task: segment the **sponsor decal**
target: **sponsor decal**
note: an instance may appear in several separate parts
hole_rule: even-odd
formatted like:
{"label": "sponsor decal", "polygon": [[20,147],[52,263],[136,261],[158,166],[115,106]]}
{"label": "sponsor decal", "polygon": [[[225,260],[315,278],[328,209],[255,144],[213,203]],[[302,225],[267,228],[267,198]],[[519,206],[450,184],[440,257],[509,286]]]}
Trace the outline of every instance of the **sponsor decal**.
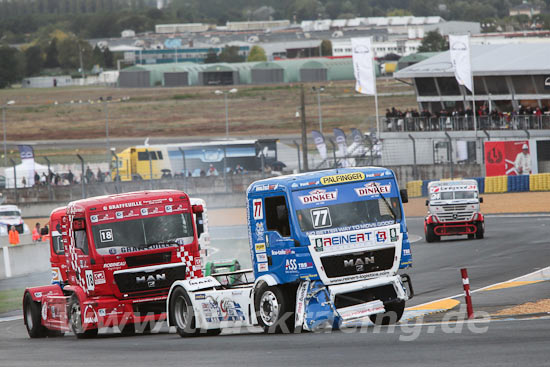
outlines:
{"label": "sponsor decal", "polygon": [[97,271],[99,272],[94,272],[94,283],[97,285],[106,283],[106,279],[104,271]]}
{"label": "sponsor decal", "polygon": [[255,249],[256,253],[261,253],[266,252],[266,248],[265,243],[256,243],[255,245]]}
{"label": "sponsor decal", "polygon": [[267,258],[267,254],[265,253],[258,253],[260,254],[256,254],[257,262],[267,262],[268,260]]}
{"label": "sponsor decal", "polygon": [[98,221],[106,221],[115,219],[115,217],[110,215],[109,213],[108,213],[98,217]]}
{"label": "sponsor decal", "polygon": [[47,311],[48,309],[47,304],[45,301],[42,305],[41,314],[42,319],[45,320],[47,319]]}
{"label": "sponsor decal", "polygon": [[206,295],[203,293],[197,293],[199,294],[195,294],[195,300],[202,300],[206,299]]}
{"label": "sponsor decal", "polygon": [[259,272],[264,272],[268,271],[268,264],[266,263],[259,263],[258,265],[257,263],[258,271]]}
{"label": "sponsor decal", "polygon": [[116,219],[123,219],[124,216],[122,211],[118,211],[114,214],[116,214]]}
{"label": "sponsor decal", "polygon": [[198,267],[202,266],[202,262],[200,257],[196,257],[194,260],[195,264],[195,266],[200,266]]}
{"label": "sponsor decal", "polygon": [[98,317],[96,313],[96,312],[91,305],[87,305],[84,311],[84,323],[90,324],[94,324],[98,323]]}
{"label": "sponsor decal", "polygon": [[113,233],[112,229],[103,229],[99,231],[100,237],[100,241],[103,242],[110,242],[114,241]]}
{"label": "sponsor decal", "polygon": [[405,255],[409,255],[411,254],[411,250],[409,249],[403,249],[403,254]]}
{"label": "sponsor decal", "polygon": [[390,241],[392,242],[396,242],[398,239],[397,231],[396,228],[390,228],[389,232],[390,236]]}
{"label": "sponsor decal", "polygon": [[285,264],[285,271],[288,272],[293,272],[297,270],[297,264],[296,259],[286,259]]}
{"label": "sponsor decal", "polygon": [[275,190],[278,188],[278,184],[268,184],[270,185],[265,185],[257,186],[255,190],[256,192],[265,191]]}
{"label": "sponsor decal", "polygon": [[315,240],[315,250],[318,252],[322,252],[324,247],[322,238],[318,238],[316,239]]}
{"label": "sponsor decal", "polygon": [[125,247],[120,248],[120,252],[123,253],[142,251],[154,249],[167,248],[173,247],[178,245],[172,244],[164,244],[160,243],[162,244],[153,244],[146,247],[135,247],[131,246]]}
{"label": "sponsor decal", "polygon": [[264,239],[264,234],[265,232],[263,222],[256,222],[255,229],[255,233],[258,241],[260,241]]}
{"label": "sponsor decal", "polygon": [[309,182],[304,182],[299,184],[300,187],[306,187],[314,185],[319,184],[319,181],[313,181]]}
{"label": "sponsor decal", "polygon": [[114,255],[117,253],[117,249],[115,248],[109,248],[109,254]]}
{"label": "sponsor decal", "polygon": [[98,315],[101,317],[105,317],[106,315],[106,309],[104,308],[100,308],[102,309],[98,309]]}
{"label": "sponsor decal", "polygon": [[313,263],[311,262],[301,262],[303,263],[298,263],[298,268],[299,270],[303,270],[312,269],[313,267]]}
{"label": "sponsor decal", "polygon": [[140,215],[147,216],[148,214],[148,208],[141,208],[140,213],[142,214]]}
{"label": "sponsor decal", "polygon": [[354,244],[366,242],[370,242],[372,233],[370,232],[361,232],[363,233],[340,234],[328,237],[321,239],[316,239],[316,244],[318,240],[322,240],[322,247],[328,247],[349,244]]}
{"label": "sponsor decal", "polygon": [[41,298],[42,296],[42,292],[35,292],[34,295],[36,298]]}
{"label": "sponsor decal", "polygon": [[272,256],[285,255],[294,254],[295,252],[294,250],[290,249],[280,249],[278,250],[272,250],[271,253]]}
{"label": "sponsor decal", "polygon": [[356,188],[354,189],[357,195],[360,197],[375,195],[378,195],[379,193],[384,194],[389,194],[391,191],[391,184],[383,185],[379,185],[375,183],[371,182],[366,184],[362,187]]}
{"label": "sponsor decal", "polygon": [[94,223],[98,222],[98,215],[93,215],[91,217],[90,215],[90,220],[93,224]]}
{"label": "sponsor decal", "polygon": [[298,197],[303,204],[311,204],[321,202],[332,201],[337,200],[338,190],[329,191],[322,189],[317,189],[309,192],[308,195],[300,196]]}
{"label": "sponsor decal", "polygon": [[59,282],[63,281],[62,280],[61,272],[59,268],[58,267],[54,267],[53,269],[52,267],[52,283]]}
{"label": "sponsor decal", "polygon": [[333,184],[349,182],[360,181],[365,179],[365,175],[361,172],[356,172],[354,173],[342,174],[327,176],[321,178],[320,181],[322,185],[329,185]]}
{"label": "sponsor decal", "polygon": [[477,190],[477,186],[475,185],[445,185],[441,186],[435,186],[430,188],[430,193],[446,192],[455,191],[473,191]]}
{"label": "sponsor decal", "polygon": [[165,212],[167,213],[171,213],[173,210],[172,205],[166,205],[165,208]]}
{"label": "sponsor decal", "polygon": [[[142,201],[138,201],[136,202],[122,203],[109,205],[108,208],[108,210],[112,210],[126,208],[130,208],[139,206],[143,206]],[[107,207],[104,207],[104,210],[107,210]]]}
{"label": "sponsor decal", "polygon": [[376,234],[376,241],[379,242],[383,242],[387,241],[387,235],[386,231],[382,231],[377,231]]}

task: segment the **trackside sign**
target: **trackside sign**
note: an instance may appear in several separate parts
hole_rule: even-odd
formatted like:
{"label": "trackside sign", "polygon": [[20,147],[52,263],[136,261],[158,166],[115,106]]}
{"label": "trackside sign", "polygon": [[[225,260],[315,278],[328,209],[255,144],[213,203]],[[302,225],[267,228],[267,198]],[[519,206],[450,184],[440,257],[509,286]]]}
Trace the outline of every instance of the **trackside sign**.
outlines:
{"label": "trackside sign", "polygon": [[365,179],[365,177],[364,173],[360,172],[355,172],[357,173],[342,174],[327,176],[322,177],[320,180],[321,184],[326,185],[328,185],[349,182],[360,181]]}

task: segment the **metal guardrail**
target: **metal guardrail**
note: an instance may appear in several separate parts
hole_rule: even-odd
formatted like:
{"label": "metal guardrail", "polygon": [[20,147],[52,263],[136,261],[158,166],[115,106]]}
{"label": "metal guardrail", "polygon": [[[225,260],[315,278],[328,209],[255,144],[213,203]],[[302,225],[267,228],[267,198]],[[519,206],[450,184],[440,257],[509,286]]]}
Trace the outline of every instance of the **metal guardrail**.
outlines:
{"label": "metal guardrail", "polygon": [[[445,117],[394,117],[384,118],[383,131],[389,132],[408,131],[406,132],[419,131],[474,130],[474,121],[473,117],[461,116],[449,116]],[[477,117],[477,130],[514,130],[537,129],[550,129],[550,115],[544,115],[540,116],[532,115],[519,115],[501,116],[483,115]]]}

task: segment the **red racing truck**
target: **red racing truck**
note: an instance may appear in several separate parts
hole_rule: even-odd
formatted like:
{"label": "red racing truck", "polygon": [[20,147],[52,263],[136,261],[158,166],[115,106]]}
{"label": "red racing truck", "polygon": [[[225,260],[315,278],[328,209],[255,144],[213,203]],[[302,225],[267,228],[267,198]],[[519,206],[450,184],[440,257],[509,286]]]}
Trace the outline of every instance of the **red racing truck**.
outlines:
{"label": "red racing truck", "polygon": [[202,277],[199,239],[204,230],[202,205],[193,205],[188,195],[180,191],[168,190],[164,191],[146,191],[89,198],[69,203],[67,207],[59,208],[52,212],[50,220],[51,235],[50,242],[52,273],[52,285],[26,288],[23,299],[24,322],[30,337],[59,336],[70,330],[79,338],[94,337],[102,327],[118,327],[123,334],[134,334],[137,324],[147,326],[149,322],[161,321],[166,318],[166,299],[172,283],[177,280]]}

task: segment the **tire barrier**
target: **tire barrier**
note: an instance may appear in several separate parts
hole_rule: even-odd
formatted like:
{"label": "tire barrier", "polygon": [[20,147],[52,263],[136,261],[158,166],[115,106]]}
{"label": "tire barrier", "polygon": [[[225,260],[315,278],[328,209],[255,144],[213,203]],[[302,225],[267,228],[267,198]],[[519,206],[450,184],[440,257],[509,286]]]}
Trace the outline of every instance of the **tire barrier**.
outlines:
{"label": "tire barrier", "polygon": [[[477,181],[480,194],[487,193],[525,192],[534,191],[550,191],[550,173],[543,173],[541,174],[506,176],[478,177],[471,178]],[[429,182],[436,180],[417,180],[407,182],[407,188],[409,197],[427,197],[428,195],[427,187],[428,187]]]}

